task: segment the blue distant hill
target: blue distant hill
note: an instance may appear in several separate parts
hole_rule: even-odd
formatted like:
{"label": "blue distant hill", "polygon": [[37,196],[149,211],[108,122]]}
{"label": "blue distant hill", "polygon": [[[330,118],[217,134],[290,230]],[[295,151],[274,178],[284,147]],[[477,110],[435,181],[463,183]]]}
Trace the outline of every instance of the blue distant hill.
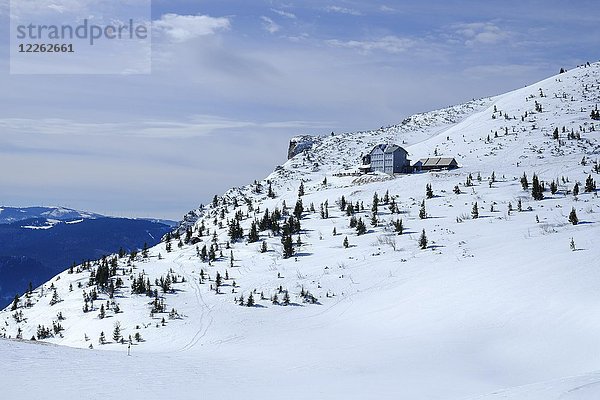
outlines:
{"label": "blue distant hill", "polygon": [[0,213],[0,307],[6,306],[17,293],[21,294],[28,288],[30,283],[35,287],[67,268],[74,262],[79,263],[84,260],[96,259],[123,249],[129,251],[142,248],[145,242],[149,247],[157,244],[165,233],[173,229],[176,223],[172,221],[160,220],[133,219],[110,217],[63,208],[39,207],[22,208],[2,207]]}

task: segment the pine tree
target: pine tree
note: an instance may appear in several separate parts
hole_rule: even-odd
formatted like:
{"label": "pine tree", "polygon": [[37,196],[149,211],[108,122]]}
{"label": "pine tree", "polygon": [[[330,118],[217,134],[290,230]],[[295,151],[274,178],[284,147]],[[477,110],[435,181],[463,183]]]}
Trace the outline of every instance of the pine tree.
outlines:
{"label": "pine tree", "polygon": [[352,215],[349,222],[349,227],[352,228],[356,228],[357,224],[357,218],[353,215]]}
{"label": "pine tree", "polygon": [[473,180],[472,175],[470,172],[469,175],[467,177],[465,185],[468,187],[474,186],[473,185]]}
{"label": "pine tree", "polygon": [[255,304],[252,292],[251,292],[249,296],[248,295],[247,304],[246,302],[247,307],[253,307]]}
{"label": "pine tree", "polygon": [[427,217],[425,205],[425,200],[423,200],[420,207],[419,214],[419,218],[422,219],[426,219]]}
{"label": "pine tree", "polygon": [[554,140],[558,140],[559,138],[559,131],[557,126],[553,132],[553,138]]}
{"label": "pine tree", "polygon": [[473,219],[477,219],[479,216],[478,206],[477,202],[475,202],[472,209],[471,214],[471,215]]}
{"label": "pine tree", "polygon": [[304,212],[302,200],[300,199],[298,199],[295,206],[293,214],[296,218],[296,219],[300,220],[302,216],[303,210]]}
{"label": "pine tree", "polygon": [[574,196],[578,196],[579,192],[579,182],[576,182],[573,189],[573,194]]}
{"label": "pine tree", "polygon": [[104,345],[106,342],[106,338],[104,333],[103,330],[100,334],[99,339],[99,344]]}
{"label": "pine tree", "polygon": [[528,190],[529,186],[528,180],[525,172],[524,171],[523,175],[520,180],[523,190]]}
{"label": "pine tree", "polygon": [[576,250],[576,246],[573,238],[571,238],[570,243],[570,248],[573,252],[574,251]]}
{"label": "pine tree", "polygon": [[286,290],[284,294],[283,301],[282,300],[282,305],[286,306],[290,304],[290,299],[288,291]]}
{"label": "pine tree", "polygon": [[427,248],[427,244],[428,242],[426,234],[425,229],[423,229],[419,240],[419,245],[421,249],[425,249]]}
{"label": "pine tree", "polygon": [[362,220],[360,217],[356,223],[356,227],[357,235],[360,235],[358,236],[365,234],[367,231],[366,227],[363,221]]}
{"label": "pine tree", "polygon": [[428,183],[426,186],[426,198],[429,199],[433,198],[434,196],[431,184]]}
{"label": "pine tree", "polygon": [[570,212],[568,220],[570,220],[568,221],[574,225],[577,225],[579,222],[576,212],[574,208],[572,208],[571,212]]}
{"label": "pine tree", "polygon": [[117,342],[121,339],[121,326],[119,322],[115,322],[114,326],[113,335],[113,339],[116,343]]}
{"label": "pine tree", "polygon": [[103,304],[102,303],[98,317],[101,319],[105,318],[105,309]]}
{"label": "pine tree", "polygon": [[19,301],[19,297],[18,294],[15,294],[11,308],[11,311],[13,311],[17,310]]}
{"label": "pine tree", "polygon": [[454,193],[458,195],[458,194],[462,194],[461,193],[460,189],[458,185],[455,185],[454,190],[453,188]]}
{"label": "pine tree", "polygon": [[402,219],[397,219],[397,220],[393,222],[395,232],[399,233],[398,234],[398,235],[402,235],[404,227],[403,228],[403,223]]}
{"label": "pine tree", "polygon": [[275,194],[272,188],[271,182],[270,184],[269,182],[268,190],[268,194],[267,194],[269,198],[275,198]]}
{"label": "pine tree", "polygon": [[344,248],[348,248],[349,246],[349,244],[348,237],[346,236],[343,241],[343,244]]}
{"label": "pine tree", "polygon": [[56,288],[55,288],[53,292],[53,294],[49,304],[52,306],[60,302],[60,298],[58,295]]}
{"label": "pine tree", "polygon": [[257,242],[259,239],[259,235],[256,221],[253,221],[248,235],[248,242],[251,243]]}
{"label": "pine tree", "polygon": [[283,251],[283,258],[286,259],[292,257],[294,253],[293,244],[293,243],[292,239],[290,235],[285,235],[282,237]]}
{"label": "pine tree", "polygon": [[375,227],[377,226],[378,222],[377,216],[374,212],[371,217],[371,221],[370,221],[372,226]]}
{"label": "pine tree", "polygon": [[596,184],[590,173],[587,178],[586,180],[585,187],[585,192],[595,192],[596,190]]}
{"label": "pine tree", "polygon": [[304,196],[305,192],[303,182],[301,182],[299,187],[298,194],[299,197]]}
{"label": "pine tree", "polygon": [[543,187],[540,183],[538,178],[536,174],[534,174],[532,180],[532,197],[536,200],[541,200],[544,198],[543,191]]}
{"label": "pine tree", "polygon": [[266,241],[263,240],[262,242],[261,249],[261,253],[266,253],[268,249],[267,250],[267,245]]}

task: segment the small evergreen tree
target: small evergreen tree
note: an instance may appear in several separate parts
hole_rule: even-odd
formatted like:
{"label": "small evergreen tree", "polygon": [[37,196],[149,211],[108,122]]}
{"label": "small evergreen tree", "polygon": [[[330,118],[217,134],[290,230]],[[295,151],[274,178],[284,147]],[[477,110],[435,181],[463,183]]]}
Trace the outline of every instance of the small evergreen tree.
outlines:
{"label": "small evergreen tree", "polygon": [[532,180],[532,197],[536,200],[541,200],[544,198],[543,191],[543,187],[540,183],[538,178],[536,174],[534,174]]}
{"label": "small evergreen tree", "polygon": [[103,345],[106,344],[106,338],[104,333],[103,330],[100,334],[99,339],[99,344]]}
{"label": "small evergreen tree", "polygon": [[422,219],[426,219],[427,217],[425,205],[425,200],[423,200],[420,207],[419,214],[419,218]]}
{"label": "small evergreen tree", "polygon": [[105,309],[103,304],[101,304],[101,305],[98,317],[101,319],[104,319],[105,317]]}
{"label": "small evergreen tree", "polygon": [[246,302],[247,307],[252,307],[256,304],[255,303],[252,292],[251,292],[249,296],[248,295],[247,304]]}
{"label": "small evergreen tree", "polygon": [[11,308],[11,311],[13,311],[17,310],[19,301],[19,297],[18,294],[15,294]]}
{"label": "small evergreen tree", "polygon": [[282,305],[286,306],[290,304],[290,297],[288,291],[286,290],[284,294],[283,301],[282,300]]}
{"label": "small evergreen tree", "polygon": [[268,251],[267,246],[266,240],[265,242],[263,239],[261,247],[261,253],[266,253]]}
{"label": "small evergreen tree", "polygon": [[575,210],[573,207],[570,213],[568,219],[570,223],[574,224],[572,225],[577,225],[579,221]]}
{"label": "small evergreen tree", "polygon": [[397,219],[397,220],[393,222],[395,232],[399,233],[398,234],[398,235],[402,235],[403,231],[403,223],[402,219]]}
{"label": "small evergreen tree", "polygon": [[299,197],[304,196],[305,192],[303,182],[301,182],[299,187],[298,194]]}
{"label": "small evergreen tree", "polygon": [[426,234],[425,229],[423,229],[421,235],[419,239],[419,245],[421,249],[426,249],[427,247],[428,240]]}
{"label": "small evergreen tree", "polygon": [[585,192],[595,192],[596,190],[596,184],[590,173],[587,178],[586,180],[585,187]]}
{"label": "small evergreen tree", "polygon": [[294,253],[293,245],[293,241],[290,235],[285,235],[282,237],[283,251],[283,257],[286,259],[292,257]]}
{"label": "small evergreen tree", "polygon": [[523,175],[520,180],[523,190],[528,190],[529,186],[528,180],[525,172],[524,171]]}
{"label": "small evergreen tree", "polygon": [[113,335],[113,339],[116,343],[117,342],[121,339],[121,326],[119,322],[115,322],[114,326]]}
{"label": "small evergreen tree", "polygon": [[259,236],[258,229],[256,221],[253,221],[248,235],[248,242],[251,243],[257,242],[259,240]]}
{"label": "small evergreen tree", "polygon": [[377,214],[378,210],[379,200],[377,193],[375,192],[373,196],[372,208],[372,212],[375,214]]}
{"label": "small evergreen tree", "polygon": [[468,187],[474,186],[473,185],[473,180],[472,175],[470,172],[469,175],[467,177],[465,185]]}
{"label": "small evergreen tree", "polygon": [[348,237],[346,236],[343,241],[343,244],[344,248],[348,248],[349,246],[349,244]]}
{"label": "small evergreen tree", "polygon": [[576,182],[573,189],[573,194],[574,196],[578,196],[579,192],[579,182]]}
{"label": "small evergreen tree", "polygon": [[54,288],[52,297],[49,304],[52,306],[56,304],[61,301],[59,296],[58,295],[57,290],[58,289]]}
{"label": "small evergreen tree", "polygon": [[462,194],[461,193],[460,189],[458,185],[455,185],[454,190],[453,188],[454,193],[458,195],[458,194]]}
{"label": "small evergreen tree", "polygon": [[426,186],[426,198],[429,199],[433,198],[434,196],[431,184],[428,183]]}
{"label": "small evergreen tree", "polygon": [[478,206],[477,202],[475,202],[472,209],[471,214],[471,215],[473,219],[477,219],[479,216]]}
{"label": "small evergreen tree", "polygon": [[366,227],[363,221],[362,220],[360,217],[356,223],[356,227],[357,235],[360,235],[358,236],[365,234],[367,231]]}
{"label": "small evergreen tree", "polygon": [[375,227],[376,227],[378,223],[378,219],[376,214],[374,212],[371,217],[371,219],[370,221],[372,226]]}
{"label": "small evergreen tree", "polygon": [[275,194],[272,188],[271,182],[270,184],[269,182],[268,191],[268,197],[270,198],[274,198],[275,196]]}

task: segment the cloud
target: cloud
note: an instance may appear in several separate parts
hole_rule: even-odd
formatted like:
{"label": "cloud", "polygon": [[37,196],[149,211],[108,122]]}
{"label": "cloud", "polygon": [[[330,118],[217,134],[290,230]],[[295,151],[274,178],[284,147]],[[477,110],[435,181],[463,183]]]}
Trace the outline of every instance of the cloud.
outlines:
{"label": "cloud", "polygon": [[330,46],[337,47],[355,49],[363,52],[382,51],[392,54],[396,54],[404,52],[414,47],[416,43],[413,39],[397,37],[398,36],[387,36],[374,40],[356,41],[358,40],[342,41],[335,39],[326,41]]}
{"label": "cloud", "polygon": [[270,33],[273,34],[277,32],[282,28],[270,18],[265,16],[261,16],[261,20],[263,21],[263,28]]}
{"label": "cloud", "polygon": [[281,10],[275,9],[271,9],[272,12],[284,17],[292,19],[296,19],[297,17],[295,14]]}
{"label": "cloud", "polygon": [[380,11],[386,13],[395,13],[398,11],[394,8],[386,5],[381,5],[379,8]]}
{"label": "cloud", "polygon": [[452,26],[454,35],[462,39],[465,45],[470,46],[477,44],[494,44],[510,37],[510,33],[503,30],[495,24],[491,22],[476,22],[474,23],[468,23],[456,24]]}
{"label": "cloud", "polygon": [[178,42],[186,41],[198,37],[212,35],[220,31],[225,31],[231,29],[231,23],[229,19],[224,17],[220,17],[216,18],[205,15],[191,15],[163,14],[159,20],[153,21],[153,28],[163,33],[172,40]]}
{"label": "cloud", "polygon": [[353,9],[352,9],[334,5],[325,7],[326,12],[331,12],[344,14],[356,16],[361,16],[362,14],[360,11]]}
{"label": "cloud", "polygon": [[264,122],[230,118],[213,115],[193,115],[184,119],[178,120],[151,120],[120,122],[82,122],[74,120],[54,118],[37,119],[15,118],[6,118],[0,119],[0,128],[6,132],[51,136],[84,137],[134,137],[157,138],[185,138],[204,137],[226,131],[236,131],[246,129],[265,129],[269,128],[284,129],[310,129],[325,126],[327,122],[303,121],[294,120],[288,121],[268,121]]}

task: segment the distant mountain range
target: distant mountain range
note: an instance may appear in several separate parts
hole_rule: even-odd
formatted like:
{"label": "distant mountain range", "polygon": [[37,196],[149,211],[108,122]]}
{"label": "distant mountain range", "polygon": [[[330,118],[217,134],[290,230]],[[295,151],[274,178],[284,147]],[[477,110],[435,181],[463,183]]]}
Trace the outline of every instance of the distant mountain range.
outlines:
{"label": "distant mountain range", "polygon": [[16,293],[22,294],[28,288],[30,283],[35,287],[65,269],[74,262],[80,263],[82,260],[95,259],[117,251],[121,248],[128,251],[137,248],[141,248],[146,243],[151,246],[159,242],[162,236],[176,225],[174,221],[162,220],[133,219],[109,217],[98,214],[57,207],[30,207],[26,208],[0,207],[0,307],[7,305]]}

